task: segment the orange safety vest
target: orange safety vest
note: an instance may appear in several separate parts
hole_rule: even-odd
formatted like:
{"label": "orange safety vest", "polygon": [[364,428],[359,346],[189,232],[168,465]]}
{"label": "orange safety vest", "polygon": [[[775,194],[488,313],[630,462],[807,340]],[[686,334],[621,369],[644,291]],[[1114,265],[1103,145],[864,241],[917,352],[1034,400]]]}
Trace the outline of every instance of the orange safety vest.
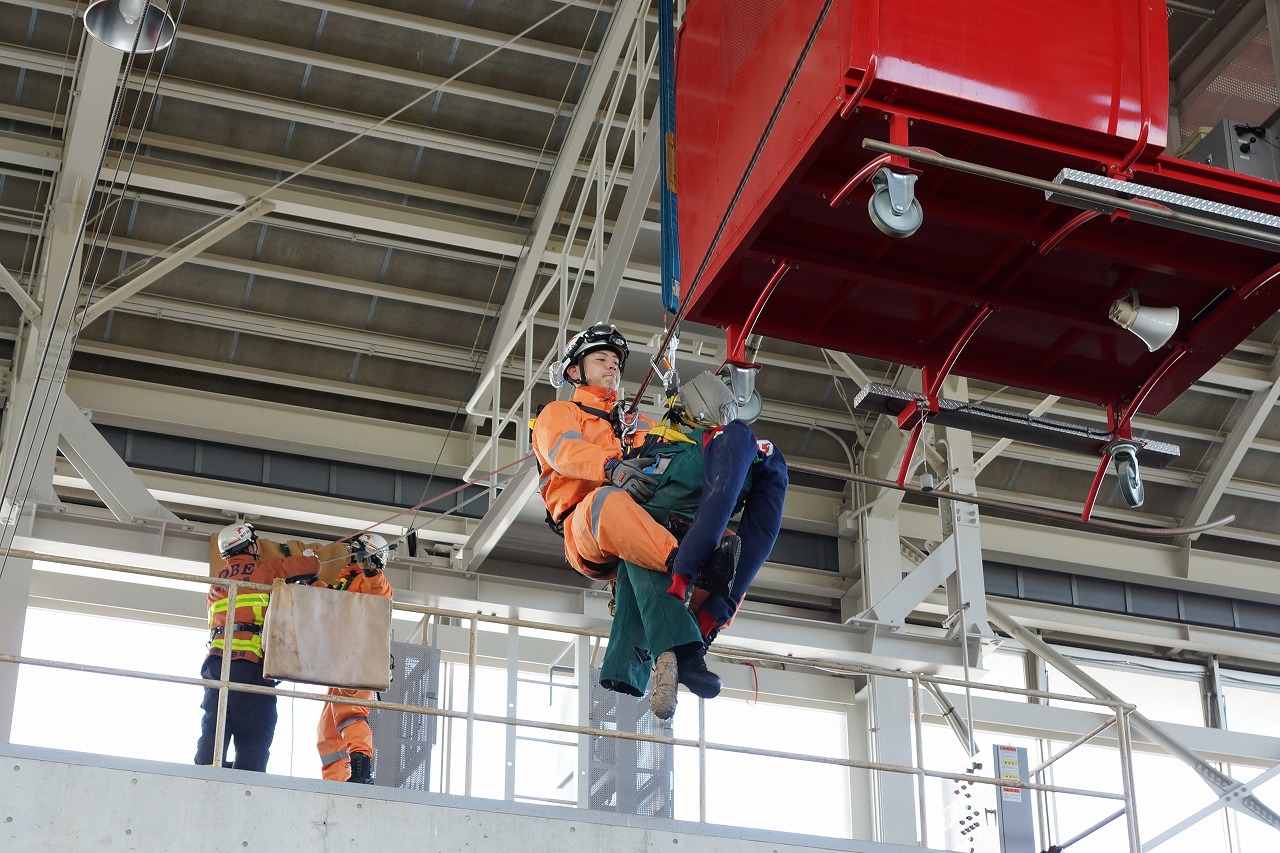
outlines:
{"label": "orange safety vest", "polygon": [[[299,555],[264,560],[243,552],[228,558],[218,576],[225,579],[235,579],[269,586],[275,579],[317,574],[321,565],[316,557]],[[269,592],[250,589],[237,589],[232,635],[232,658],[257,662],[262,660],[262,641],[261,632],[269,599]],[[221,655],[225,645],[225,631],[227,623],[228,591],[226,586],[210,586],[207,602],[211,635],[209,646],[211,654]]]}

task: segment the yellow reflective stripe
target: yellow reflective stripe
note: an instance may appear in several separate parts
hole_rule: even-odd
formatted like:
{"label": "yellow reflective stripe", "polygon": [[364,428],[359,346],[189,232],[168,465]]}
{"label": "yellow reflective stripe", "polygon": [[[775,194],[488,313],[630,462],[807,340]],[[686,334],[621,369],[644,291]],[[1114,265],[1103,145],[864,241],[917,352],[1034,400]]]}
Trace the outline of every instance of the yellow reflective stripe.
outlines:
{"label": "yellow reflective stripe", "polygon": [[648,431],[650,435],[661,440],[673,443],[685,442],[686,443],[697,443],[681,431],[664,426],[655,426]]}
{"label": "yellow reflective stripe", "polygon": [[[252,607],[259,612],[269,604],[270,593],[248,592],[237,593],[236,602],[237,608],[244,607]],[[224,613],[227,609],[229,599],[224,598],[212,603],[209,607],[210,613]]]}
{"label": "yellow reflective stripe", "polygon": [[[261,656],[262,652],[262,644],[260,635],[256,634],[247,639],[243,639],[233,638],[232,645],[233,652],[250,652]],[[219,638],[213,640],[210,644],[210,649],[217,649],[221,650],[225,648],[224,639]]]}

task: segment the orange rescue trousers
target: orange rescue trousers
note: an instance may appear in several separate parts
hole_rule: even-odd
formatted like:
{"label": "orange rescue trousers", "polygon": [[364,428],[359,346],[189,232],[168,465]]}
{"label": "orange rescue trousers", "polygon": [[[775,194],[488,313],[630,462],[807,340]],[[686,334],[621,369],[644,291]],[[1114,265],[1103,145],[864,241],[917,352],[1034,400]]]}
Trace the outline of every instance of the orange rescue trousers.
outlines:
{"label": "orange rescue trousers", "polygon": [[[317,745],[321,759],[323,779],[333,781],[347,781],[350,776],[350,754],[356,751],[373,757],[372,731],[367,718],[370,709],[366,706],[325,703],[321,712],[317,728]],[[328,695],[370,700],[376,697],[373,691],[338,688],[329,688]]]}
{"label": "orange rescue trousers", "polygon": [[612,486],[601,486],[586,495],[564,521],[565,554],[573,568],[581,574],[594,579],[612,579],[616,574],[618,558],[657,572],[667,572],[667,559],[678,543],[671,532],[657,522],[624,491]]}

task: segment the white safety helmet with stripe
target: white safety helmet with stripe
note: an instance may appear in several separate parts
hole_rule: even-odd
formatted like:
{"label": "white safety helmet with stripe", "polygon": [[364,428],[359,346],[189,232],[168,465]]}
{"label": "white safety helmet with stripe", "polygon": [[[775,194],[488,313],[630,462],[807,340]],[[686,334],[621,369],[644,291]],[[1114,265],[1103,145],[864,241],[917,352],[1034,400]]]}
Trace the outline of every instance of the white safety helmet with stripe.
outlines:
{"label": "white safety helmet with stripe", "polygon": [[612,324],[597,323],[578,333],[566,344],[562,359],[552,364],[549,370],[551,384],[559,389],[566,381],[576,384],[568,375],[568,368],[580,363],[581,359],[589,353],[603,349],[613,351],[618,358],[620,371],[624,366],[629,354],[629,347],[626,339]]}
{"label": "white safety helmet with stripe", "polygon": [[348,547],[355,558],[367,560],[370,564],[379,569],[384,569],[390,553],[395,549],[395,545],[389,545],[385,538],[378,534],[370,532],[364,532],[348,541]]}
{"label": "white safety helmet with stripe", "polygon": [[257,537],[256,531],[253,525],[246,521],[226,526],[218,533],[218,546],[220,554],[224,559],[247,550],[256,543]]}

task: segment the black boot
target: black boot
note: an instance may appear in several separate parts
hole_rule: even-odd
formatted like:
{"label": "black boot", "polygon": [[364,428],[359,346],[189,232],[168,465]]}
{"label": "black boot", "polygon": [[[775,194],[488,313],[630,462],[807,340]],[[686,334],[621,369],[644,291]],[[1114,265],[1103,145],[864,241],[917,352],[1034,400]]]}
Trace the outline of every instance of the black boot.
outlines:
{"label": "black boot", "polygon": [[706,668],[705,660],[706,646],[701,642],[695,642],[673,648],[677,661],[679,683],[701,698],[708,699],[716,697],[721,690],[722,682],[720,678]]}
{"label": "black boot", "polygon": [[356,752],[350,755],[350,761],[351,773],[348,782],[360,784],[374,784],[372,772],[372,761],[371,756]]}
{"label": "black boot", "polygon": [[727,600],[730,596],[730,592],[741,550],[741,538],[735,534],[728,534],[723,537],[695,582],[696,586]]}

